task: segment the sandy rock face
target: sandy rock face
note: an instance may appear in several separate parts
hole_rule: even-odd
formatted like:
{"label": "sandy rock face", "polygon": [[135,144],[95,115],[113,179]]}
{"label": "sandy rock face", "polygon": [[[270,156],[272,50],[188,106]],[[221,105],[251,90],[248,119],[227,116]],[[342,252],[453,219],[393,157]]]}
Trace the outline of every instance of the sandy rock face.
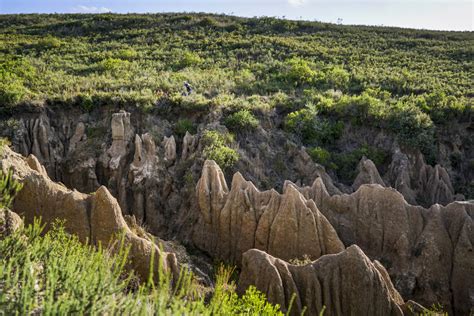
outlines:
{"label": "sandy rock face", "polygon": [[181,158],[183,161],[189,158],[190,156],[194,151],[197,144],[197,136],[190,134],[187,130],[186,133],[183,139],[183,146],[182,151]]}
{"label": "sandy rock face", "polygon": [[385,187],[385,184],[380,175],[374,163],[369,159],[363,157],[359,163],[358,168],[358,174],[356,178],[353,183],[352,187],[355,191],[363,184],[378,184]]}
{"label": "sandy rock face", "polygon": [[176,142],[174,137],[173,135],[169,137],[164,136],[163,142],[163,146],[165,151],[165,160],[167,164],[168,165],[172,165],[176,159],[177,156],[176,151]]}
{"label": "sandy rock face", "polygon": [[133,204],[131,208],[133,214],[140,223],[144,223],[146,218],[147,213],[153,213],[153,200],[156,194],[155,190],[156,182],[154,175],[155,170],[157,167],[158,159],[156,155],[156,146],[150,134],[143,134],[140,138],[139,134],[135,136],[135,150],[133,162],[130,165],[128,176],[128,181],[131,185],[131,189],[133,193]]}
{"label": "sandy rock face", "polygon": [[337,254],[326,255],[311,263],[303,266],[295,266],[255,249],[250,250],[243,254],[242,270],[238,285],[238,291],[243,293],[248,286],[253,285],[266,294],[270,302],[280,305],[283,310],[287,310],[294,293],[295,299],[292,306],[291,314],[300,315],[305,306],[307,315],[318,315],[325,305],[325,315],[403,315],[404,302],[400,295],[395,289],[382,265],[377,262],[370,261],[360,248],[354,245]]}
{"label": "sandy rock face", "polygon": [[[163,257],[163,266],[177,276],[178,268],[175,256],[162,251],[151,241],[140,237],[133,233],[123,219],[120,207],[116,200],[105,187],[100,187],[95,194],[90,195],[70,190],[61,185],[50,180],[45,171],[33,155],[26,159],[7,148],[6,147],[0,161],[0,166],[4,172],[13,167],[15,178],[23,183],[24,187],[16,197],[13,207],[14,211],[25,218],[26,223],[32,223],[34,218],[41,216],[48,229],[56,219],[65,220],[65,227],[68,232],[76,234],[83,243],[88,240],[97,245],[100,243],[106,245],[121,233],[125,234],[125,243],[131,246],[130,255],[131,265],[143,279],[147,279],[150,265],[151,253],[155,253],[156,258]],[[155,260],[155,268],[158,269],[158,260]]]}
{"label": "sandy rock face", "polygon": [[474,282],[474,228],[473,224],[474,210],[474,202],[454,202],[445,207],[436,204],[428,209],[408,204],[400,193],[391,188],[384,188],[379,185],[362,185],[355,193],[329,196],[321,179],[317,179],[311,187],[300,188],[301,193],[307,198],[315,201],[317,206],[331,223],[346,246],[357,244],[372,260],[378,260],[386,267],[396,287],[404,298],[416,300],[426,306],[439,302],[450,311],[466,315],[473,303],[471,295]]}
{"label": "sandy rock face", "polygon": [[325,254],[336,253],[343,250],[344,248],[336,233],[325,217],[321,214],[313,201],[305,199],[294,186],[288,186],[281,195],[273,190],[261,192],[250,182],[245,180],[239,172],[234,175],[230,192],[227,186],[223,173],[217,164],[213,161],[206,161],[203,168],[202,176],[197,185],[197,198],[200,215],[198,223],[195,228],[193,240],[198,247],[221,259],[233,262],[240,263],[242,254],[249,249],[255,248],[263,250],[280,258],[288,260],[308,256],[314,260]]}
{"label": "sandy rock face", "polygon": [[455,200],[455,196],[453,187],[450,178],[446,169],[439,165],[433,167],[426,164],[421,153],[404,153],[399,151],[394,154],[388,171],[385,177],[390,184],[401,193],[410,204],[419,204],[425,206],[430,206],[436,203],[445,205]]}

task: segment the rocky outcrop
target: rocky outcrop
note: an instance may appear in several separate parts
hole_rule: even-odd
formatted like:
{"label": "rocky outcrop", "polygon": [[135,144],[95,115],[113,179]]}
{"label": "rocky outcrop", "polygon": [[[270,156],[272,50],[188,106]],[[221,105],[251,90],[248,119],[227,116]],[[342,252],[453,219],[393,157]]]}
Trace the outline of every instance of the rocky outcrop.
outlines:
{"label": "rocky outcrop", "polygon": [[358,170],[358,174],[352,185],[353,190],[357,190],[361,185],[366,184],[378,184],[382,186],[386,186],[380,175],[377,168],[373,162],[365,157],[363,157],[359,163],[357,168]]}
{"label": "rocky outcrop", "polygon": [[445,168],[439,165],[433,167],[425,163],[423,156],[420,152],[407,153],[397,150],[393,156],[389,169],[385,177],[387,182],[404,196],[407,201],[411,204],[419,204],[425,206],[430,206],[436,203],[445,205],[455,200],[454,190],[448,173]]}
{"label": "rocky outcrop", "polygon": [[[89,241],[96,245],[100,244],[107,245],[120,235],[124,233],[125,245],[130,245],[130,265],[144,280],[148,277],[153,252],[155,255],[154,268],[158,269],[160,258],[165,269],[177,276],[178,268],[175,255],[161,251],[157,245],[151,241],[138,236],[130,230],[123,217],[122,212],[117,201],[103,185],[93,194],[84,194],[74,190],[70,190],[63,186],[50,180],[45,171],[33,155],[26,159],[7,148],[5,148],[0,161],[0,166],[3,171],[13,168],[15,178],[23,184],[23,188],[16,197],[13,207],[14,211],[25,218],[26,223],[32,223],[34,218],[41,217],[47,228],[57,219],[64,220],[65,229],[69,232],[75,234],[84,242]],[[155,273],[156,278],[159,273]]]}
{"label": "rocky outcrop", "polygon": [[197,246],[218,258],[228,261],[240,263],[242,254],[249,249],[256,248],[283,259],[289,260],[307,256],[313,260],[325,254],[336,253],[343,250],[343,246],[334,230],[325,217],[321,214],[313,201],[305,199],[294,186],[287,186],[282,195],[273,190],[261,192],[250,182],[245,180],[239,172],[234,175],[230,192],[227,186],[223,173],[216,162],[207,160],[204,165],[201,178],[197,184],[196,191],[200,217],[194,231],[193,240]]}
{"label": "rocky outcrop", "polygon": [[438,204],[426,209],[422,207],[408,204],[402,195],[394,189],[381,187],[380,185],[362,185],[355,193],[331,196],[327,191],[321,179],[317,179],[311,187],[300,188],[300,192],[307,198],[314,200],[318,208],[331,223],[346,246],[357,244],[372,260],[378,260],[386,267],[395,286],[404,298],[413,299],[429,307],[434,303],[440,303],[450,311],[466,315],[474,302],[472,296],[474,280],[474,227],[473,223],[474,209],[474,202],[454,202],[444,207]]}
{"label": "rocky outcrop", "polygon": [[85,141],[87,138],[85,131],[86,128],[84,123],[80,121],[77,125],[74,133],[70,140],[68,151],[69,154],[73,152],[76,148],[76,147],[81,141]]}
{"label": "rocky outcrop", "polygon": [[150,134],[143,134],[140,138],[139,134],[135,136],[135,150],[133,162],[131,163],[129,171],[128,180],[131,185],[131,188],[133,192],[133,204],[131,208],[133,214],[140,223],[145,223],[146,219],[145,216],[151,213],[146,211],[154,207],[151,204],[156,193],[156,181],[154,175],[156,167],[157,169],[158,158],[156,155],[156,146]]}
{"label": "rocky outcrop", "polygon": [[376,261],[372,262],[359,247],[354,245],[337,254],[326,255],[311,263],[303,266],[293,265],[255,249],[250,250],[243,254],[242,270],[238,284],[238,291],[242,293],[251,285],[255,285],[258,289],[266,294],[269,301],[280,305],[284,311],[288,310],[293,295],[294,299],[291,306],[291,315],[300,315],[304,309],[306,315],[318,315],[325,308],[324,315],[403,315],[404,301],[391,282],[383,266]]}
{"label": "rocky outcrop", "polygon": [[175,139],[173,135],[169,136],[171,137],[164,137],[163,142],[163,146],[165,153],[164,158],[167,165],[168,166],[172,165],[176,159],[177,156],[176,151],[176,143]]}
{"label": "rocky outcrop", "polygon": [[183,139],[183,146],[182,150],[181,159],[184,161],[188,159],[194,151],[196,147],[197,143],[197,136],[190,134],[187,130],[186,133]]}

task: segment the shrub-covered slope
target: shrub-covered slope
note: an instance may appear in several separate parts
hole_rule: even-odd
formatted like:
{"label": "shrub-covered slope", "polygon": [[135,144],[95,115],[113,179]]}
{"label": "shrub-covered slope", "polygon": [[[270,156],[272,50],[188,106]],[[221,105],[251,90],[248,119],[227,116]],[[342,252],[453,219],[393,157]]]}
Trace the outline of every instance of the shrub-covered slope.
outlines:
{"label": "shrub-covered slope", "polygon": [[[340,145],[334,146],[347,125],[381,129],[394,135],[400,144],[420,149],[430,164],[441,161],[452,164],[460,175],[473,170],[469,135],[448,135],[454,124],[468,125],[472,119],[472,67],[474,40],[471,32],[442,32],[376,27],[343,26],[312,22],[283,20],[271,18],[239,18],[230,16],[197,14],[97,15],[54,15],[0,15],[0,109],[8,112],[20,104],[76,105],[86,112],[109,104],[124,107],[138,107],[151,113],[175,113],[176,132],[184,136],[186,130],[193,132],[193,118],[217,111],[224,114],[222,121],[231,131],[254,130],[258,124],[257,118],[263,115],[266,121],[275,117],[270,113],[277,112],[276,125],[301,141],[315,161],[334,171],[343,180],[350,181],[356,164],[363,155],[369,156],[379,166],[385,162],[384,153],[367,147],[351,148],[352,155],[339,155]],[[445,157],[439,158],[439,142],[452,137],[459,137],[463,148],[455,145]],[[467,195],[473,194],[468,180],[462,178],[457,185],[457,190]],[[218,154],[225,164],[236,161],[234,153],[222,149]],[[188,81],[194,90],[190,96],[183,96],[183,81]],[[4,124],[2,129],[13,128]]]}

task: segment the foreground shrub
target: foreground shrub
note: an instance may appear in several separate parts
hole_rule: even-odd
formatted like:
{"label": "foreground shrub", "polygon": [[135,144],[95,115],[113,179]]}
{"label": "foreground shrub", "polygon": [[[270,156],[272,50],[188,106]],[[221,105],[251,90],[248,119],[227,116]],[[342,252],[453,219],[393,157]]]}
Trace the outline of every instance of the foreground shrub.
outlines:
{"label": "foreground shrub", "polygon": [[188,51],[187,51],[183,53],[183,54],[177,65],[180,68],[184,68],[198,65],[202,63],[203,61],[201,57],[195,53]]}
{"label": "foreground shrub", "polygon": [[39,40],[38,44],[38,48],[43,49],[52,49],[61,47],[62,43],[63,44],[61,40],[53,36],[49,35]]}
{"label": "foreground shrub", "polygon": [[27,94],[28,90],[24,86],[21,81],[17,80],[7,82],[0,82],[0,104],[7,106],[11,106],[16,104],[23,100]]}
{"label": "foreground shrub", "polygon": [[429,116],[418,108],[409,103],[398,102],[395,107],[391,108],[389,119],[389,127],[397,136],[400,143],[411,147],[420,149],[426,156],[432,155],[435,137],[435,127]]}
{"label": "foreground shrub", "polygon": [[334,67],[326,73],[326,80],[331,88],[343,90],[347,88],[348,85],[350,80],[350,76],[348,72],[342,68],[338,66]]}
{"label": "foreground shrub", "polygon": [[108,58],[103,60],[102,60],[99,65],[100,69],[104,72],[115,72],[129,65],[128,61],[116,58]]}
{"label": "foreground shrub", "polygon": [[211,101],[201,94],[195,93],[190,94],[192,95],[186,96],[179,93],[174,93],[169,97],[169,101],[175,106],[177,106],[185,110],[198,111],[208,111],[211,105]]}
{"label": "foreground shrub", "polygon": [[76,237],[66,233],[60,224],[56,223],[51,231],[43,235],[39,221],[0,240],[0,252],[3,256],[0,265],[0,310],[7,315],[19,315],[36,314],[55,315],[59,314],[114,315],[230,315],[238,314],[251,315],[282,315],[278,306],[273,306],[267,302],[264,295],[251,286],[240,299],[235,292],[235,285],[230,279],[232,269],[224,268],[219,269],[215,289],[207,303],[190,273],[184,271],[173,287],[169,275],[161,272],[159,284],[154,284],[150,281],[140,284],[133,273],[126,273],[124,268],[127,264],[128,249],[122,246],[117,246],[118,250],[114,255],[104,249],[81,244]]}

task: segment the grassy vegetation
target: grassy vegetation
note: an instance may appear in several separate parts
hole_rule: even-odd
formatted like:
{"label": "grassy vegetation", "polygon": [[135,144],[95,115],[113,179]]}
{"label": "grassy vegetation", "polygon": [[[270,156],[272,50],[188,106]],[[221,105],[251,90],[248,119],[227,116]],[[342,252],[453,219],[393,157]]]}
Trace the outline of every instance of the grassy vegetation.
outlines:
{"label": "grassy vegetation", "polygon": [[[77,236],[68,234],[60,221],[55,222],[52,229],[45,233],[39,219],[32,224],[0,238],[0,312],[9,315],[43,314],[48,315],[84,314],[91,315],[113,314],[130,315],[283,315],[278,305],[272,305],[266,301],[266,297],[254,287],[249,287],[244,295],[240,297],[236,294],[236,286],[232,278],[233,269],[220,265],[215,278],[215,288],[211,295],[207,294],[195,280],[190,272],[183,268],[179,280],[172,281],[171,275],[160,269],[159,284],[154,284],[151,270],[149,280],[141,280],[131,271],[127,269],[129,248],[124,246],[123,239],[118,236],[116,242],[108,248],[97,247],[80,243]],[[9,207],[16,194],[22,187],[20,183],[13,179],[11,172],[5,174],[0,170],[0,212]],[[2,140],[0,148],[4,145]]]}
{"label": "grassy vegetation", "polygon": [[[146,110],[173,109],[180,115],[186,112],[187,118],[181,118],[175,128],[178,137],[195,130],[195,122],[189,120],[193,113],[224,112],[222,123],[235,133],[258,127],[258,116],[274,109],[286,116],[282,125],[288,132],[296,135],[306,147],[331,150],[330,145],[341,136],[343,124],[381,128],[394,134],[402,145],[421,149],[431,163],[435,161],[437,128],[472,118],[474,40],[471,32],[446,32],[379,27],[347,26],[305,21],[292,21],[273,18],[240,18],[222,15],[169,14],[32,15],[0,15],[0,110],[11,109],[22,103],[43,102],[53,105],[74,104],[86,111],[105,105],[132,106]],[[220,160],[223,165],[230,166],[237,160],[236,154],[228,145],[208,147],[207,155]],[[188,81],[194,89],[192,95],[184,95],[183,81]]]}
{"label": "grassy vegetation", "polygon": [[118,253],[112,254],[104,249],[81,244],[76,237],[66,233],[61,225],[57,225],[44,235],[38,221],[26,228],[15,232],[0,241],[0,251],[2,258],[0,266],[0,310],[9,315],[42,314],[46,315],[67,314],[81,314],[96,315],[103,314],[150,315],[282,315],[278,307],[268,303],[263,294],[251,286],[241,298],[235,292],[235,285],[231,279],[232,269],[220,268],[216,278],[216,286],[212,296],[206,299],[189,273],[182,273],[178,283],[172,286],[170,276],[162,272],[159,285],[152,282],[139,283],[133,274],[124,271],[127,261],[128,249],[122,246]]}
{"label": "grassy vegetation", "polygon": [[[321,96],[328,90],[339,90],[341,94],[333,97],[341,116],[362,107],[361,121],[376,103],[386,109],[395,105],[417,109],[434,121],[444,121],[446,117],[459,117],[470,109],[473,90],[470,75],[472,71],[473,43],[471,33],[422,31],[377,27],[363,27],[343,26],[314,22],[281,20],[273,18],[238,18],[229,16],[200,14],[60,15],[0,15],[0,49],[1,53],[0,80],[0,102],[5,105],[14,106],[25,101],[71,102],[81,98],[93,100],[94,105],[110,102],[153,107],[160,98],[171,99],[183,107],[196,103],[208,106],[245,103],[249,97],[261,96],[260,105],[272,107],[271,99],[278,92],[292,98],[294,108],[306,104],[308,97]],[[196,90],[195,102],[179,102],[184,80],[189,81]],[[373,96],[371,100],[353,98],[375,88],[380,90],[385,97]]]}
{"label": "grassy vegetation", "polygon": [[[170,275],[160,270],[159,284],[153,284],[151,273],[148,282],[142,282],[131,272],[125,269],[128,261],[129,248],[124,247],[123,239],[117,239],[119,245],[113,253],[110,249],[98,248],[80,243],[77,237],[66,233],[61,222],[57,221],[49,232],[43,233],[43,227],[38,219],[34,224],[16,231],[0,239],[0,311],[8,315],[42,314],[46,315],[67,314],[86,314],[90,315],[109,314],[142,315],[164,314],[197,315],[282,315],[278,306],[273,306],[267,302],[264,294],[251,286],[241,298],[235,292],[235,284],[231,279],[233,269],[222,266],[217,270],[215,290],[210,297],[206,297],[200,286],[195,282],[191,273],[183,269],[178,281],[173,284]],[[21,186],[18,182],[12,179],[11,172],[5,175],[0,171],[0,212],[3,207],[8,207]]]}

